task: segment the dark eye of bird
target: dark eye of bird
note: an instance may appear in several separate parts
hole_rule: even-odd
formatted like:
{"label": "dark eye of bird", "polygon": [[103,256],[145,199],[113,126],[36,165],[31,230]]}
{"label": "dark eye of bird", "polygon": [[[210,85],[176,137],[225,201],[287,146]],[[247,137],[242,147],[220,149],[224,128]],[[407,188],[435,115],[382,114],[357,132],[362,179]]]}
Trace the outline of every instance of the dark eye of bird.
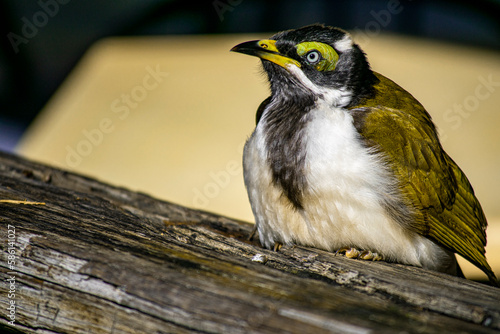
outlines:
{"label": "dark eye of bird", "polygon": [[318,50],[314,50],[307,53],[306,58],[307,62],[311,64],[315,64],[321,59],[321,55]]}

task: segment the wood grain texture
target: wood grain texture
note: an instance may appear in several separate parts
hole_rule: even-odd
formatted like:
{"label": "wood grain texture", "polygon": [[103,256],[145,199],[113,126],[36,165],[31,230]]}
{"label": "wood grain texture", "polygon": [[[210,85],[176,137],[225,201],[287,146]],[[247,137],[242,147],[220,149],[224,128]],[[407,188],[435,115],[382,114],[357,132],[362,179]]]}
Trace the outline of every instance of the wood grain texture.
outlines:
{"label": "wood grain texture", "polygon": [[[7,311],[9,284],[0,284],[0,329],[16,333],[272,333],[386,333],[413,332],[440,333],[444,332],[491,333],[500,330],[500,290],[486,285],[413,267],[387,263],[352,260],[326,252],[300,247],[284,247],[279,253],[263,249],[257,243],[246,240],[252,229],[251,224],[180,206],[5,154],[0,154],[0,200],[28,201],[46,204],[31,205],[14,202],[0,202],[1,255],[0,274],[2,282],[14,275],[16,309],[14,326],[10,325]],[[15,227],[16,261],[12,271],[8,265],[7,229],[9,225]]]}

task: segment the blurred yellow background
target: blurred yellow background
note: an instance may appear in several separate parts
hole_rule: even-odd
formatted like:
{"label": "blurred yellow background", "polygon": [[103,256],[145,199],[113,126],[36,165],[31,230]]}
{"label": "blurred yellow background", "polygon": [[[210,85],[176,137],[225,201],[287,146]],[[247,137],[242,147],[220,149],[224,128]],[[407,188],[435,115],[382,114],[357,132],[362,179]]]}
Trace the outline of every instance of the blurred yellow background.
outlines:
{"label": "blurred yellow background", "polygon": [[[92,47],[43,110],[24,136],[16,151],[23,156],[58,167],[87,175],[117,185],[144,192],[162,199],[248,221],[254,221],[243,183],[241,163],[242,146],[254,128],[256,108],[268,95],[266,79],[260,68],[260,60],[229,52],[230,48],[240,42],[266,37],[270,35],[205,36],[113,38],[102,40]],[[367,54],[373,69],[392,79],[413,94],[429,111],[440,131],[444,148],[468,175],[489,220],[487,256],[496,273],[500,276],[500,206],[497,199],[497,191],[500,187],[499,125],[500,121],[500,53],[400,36],[381,34],[376,36],[354,35]],[[468,277],[480,277],[480,271],[461,260],[461,265]]]}

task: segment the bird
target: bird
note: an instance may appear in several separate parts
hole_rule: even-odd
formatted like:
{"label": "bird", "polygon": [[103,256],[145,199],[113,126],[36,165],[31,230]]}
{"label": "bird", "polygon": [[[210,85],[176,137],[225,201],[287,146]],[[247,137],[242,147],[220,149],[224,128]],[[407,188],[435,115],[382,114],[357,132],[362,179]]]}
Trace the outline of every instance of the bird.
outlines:
{"label": "bird", "polygon": [[279,250],[282,245],[299,245],[321,249],[352,258],[400,263],[464,277],[456,258],[457,253],[483,271],[488,277],[491,285],[499,286],[496,277],[485,257],[487,220],[471,185],[465,174],[444,150],[430,115],[418,100],[392,80],[372,70],[365,54],[349,33],[339,28],[318,24],[279,32],[267,39],[247,41],[234,46],[231,51],[260,58],[264,72],[269,82],[270,96],[263,101],[257,109],[255,129],[246,142],[243,151],[243,176],[261,245],[269,249]]}

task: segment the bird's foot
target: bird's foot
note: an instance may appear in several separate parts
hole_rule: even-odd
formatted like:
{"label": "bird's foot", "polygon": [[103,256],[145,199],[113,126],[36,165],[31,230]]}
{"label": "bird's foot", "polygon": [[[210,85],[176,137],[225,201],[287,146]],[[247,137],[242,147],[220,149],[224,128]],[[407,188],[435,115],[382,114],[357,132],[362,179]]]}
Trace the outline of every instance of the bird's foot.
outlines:
{"label": "bird's foot", "polygon": [[358,259],[367,260],[378,261],[383,260],[383,257],[377,253],[366,250],[362,252],[361,253],[358,258]]}
{"label": "bird's foot", "polygon": [[345,247],[338,250],[337,250],[335,254],[338,255],[338,254],[342,255],[342,254],[349,258],[358,258],[359,254],[360,256],[360,252],[358,249],[350,247]]}
{"label": "bird's foot", "polygon": [[275,242],[273,249],[276,253],[277,252],[282,248],[283,244],[279,242]]}
{"label": "bird's foot", "polygon": [[357,259],[366,260],[376,261],[383,260],[383,257],[377,253],[366,250],[360,250],[356,248],[352,247],[345,247],[341,248],[335,252],[336,255],[340,254],[344,254],[347,258],[353,258]]}

